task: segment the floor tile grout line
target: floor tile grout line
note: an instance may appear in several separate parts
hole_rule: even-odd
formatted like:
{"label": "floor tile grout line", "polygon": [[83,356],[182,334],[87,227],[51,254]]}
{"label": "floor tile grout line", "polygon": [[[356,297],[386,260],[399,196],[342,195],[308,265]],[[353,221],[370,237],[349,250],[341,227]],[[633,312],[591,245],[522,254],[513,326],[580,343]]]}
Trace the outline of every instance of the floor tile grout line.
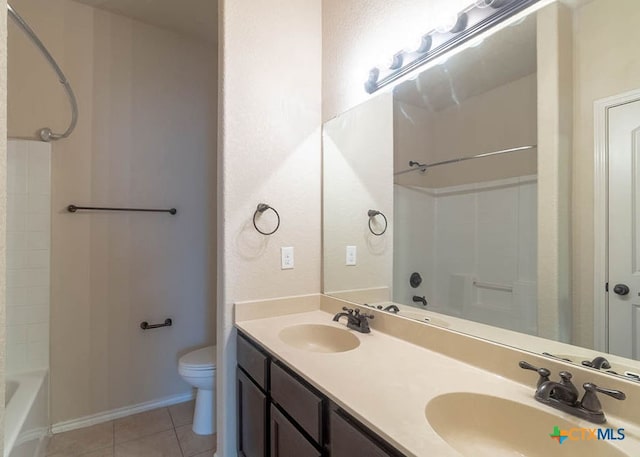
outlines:
{"label": "floor tile grout line", "polygon": [[174,429],[176,428],[176,425],[173,416],[169,407],[166,408],[168,412]]}
{"label": "floor tile grout line", "polygon": [[177,432],[176,428],[174,426],[174,434],[176,438],[176,440],[178,444],[179,449],[182,456],[183,457],[185,457],[185,454],[182,448],[182,446],[179,438]]}

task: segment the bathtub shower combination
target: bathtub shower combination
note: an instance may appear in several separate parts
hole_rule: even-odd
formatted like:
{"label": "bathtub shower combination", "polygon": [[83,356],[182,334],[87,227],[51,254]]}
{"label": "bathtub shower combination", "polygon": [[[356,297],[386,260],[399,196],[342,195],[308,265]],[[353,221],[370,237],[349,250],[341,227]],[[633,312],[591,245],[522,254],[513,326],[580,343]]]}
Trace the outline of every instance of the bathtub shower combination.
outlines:
{"label": "bathtub shower combination", "polygon": [[48,395],[50,291],[49,287],[50,269],[51,165],[51,146],[49,142],[67,138],[74,130],[78,117],[77,101],[70,84],[63,72],[45,46],[28,24],[8,3],[7,14],[37,48],[54,70],[68,97],[72,111],[70,124],[63,133],[55,133],[48,127],[41,128],[37,135],[37,141],[17,140],[8,140],[7,157],[7,269],[6,286],[7,346],[4,457],[37,457],[45,455],[49,424]]}

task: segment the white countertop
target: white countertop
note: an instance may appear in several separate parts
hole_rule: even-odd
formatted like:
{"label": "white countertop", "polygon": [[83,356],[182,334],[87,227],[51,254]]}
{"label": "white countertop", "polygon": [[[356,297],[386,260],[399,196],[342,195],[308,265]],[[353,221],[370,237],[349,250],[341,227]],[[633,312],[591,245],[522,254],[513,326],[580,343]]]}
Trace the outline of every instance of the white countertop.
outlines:
{"label": "white countertop", "polygon": [[[425,415],[426,404],[432,399],[442,394],[456,392],[470,392],[506,398],[569,420],[578,427],[595,428],[592,424],[543,405],[534,400],[535,372],[529,387],[524,385],[373,329],[369,334],[353,333],[360,341],[359,348],[341,353],[317,353],[295,348],[282,341],[278,335],[286,327],[303,324],[320,324],[346,329],[344,322],[333,322],[331,313],[317,309],[304,312],[267,317],[237,320],[236,326],[333,401],[400,451],[410,456],[457,456],[461,455],[432,429]],[[637,455],[640,448],[640,432],[630,425],[611,419],[606,427],[627,427],[627,438],[615,445],[630,455]],[[491,420],[491,411],[487,411],[487,419]],[[541,435],[541,441],[549,438]]]}

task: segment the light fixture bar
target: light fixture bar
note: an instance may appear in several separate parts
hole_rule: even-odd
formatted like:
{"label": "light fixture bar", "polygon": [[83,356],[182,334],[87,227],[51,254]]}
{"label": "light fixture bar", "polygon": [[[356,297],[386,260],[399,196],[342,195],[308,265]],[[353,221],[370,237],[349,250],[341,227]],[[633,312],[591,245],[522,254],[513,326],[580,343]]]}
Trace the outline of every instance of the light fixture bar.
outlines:
{"label": "light fixture bar", "polygon": [[486,5],[478,6],[478,2],[458,14],[458,20],[451,30],[443,32],[434,29],[422,36],[420,48],[407,52],[402,51],[394,54],[391,65],[387,68],[375,67],[370,70],[368,79],[365,83],[365,90],[371,94],[399,79],[421,66],[458,46],[512,16],[536,3],[541,0],[482,0]]}

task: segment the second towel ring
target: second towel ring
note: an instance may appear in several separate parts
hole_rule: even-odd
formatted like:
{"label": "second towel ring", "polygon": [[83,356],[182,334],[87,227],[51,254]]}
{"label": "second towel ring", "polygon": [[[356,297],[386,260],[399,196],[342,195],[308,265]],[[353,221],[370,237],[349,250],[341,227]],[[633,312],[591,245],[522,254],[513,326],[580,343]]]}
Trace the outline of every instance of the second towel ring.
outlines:
{"label": "second towel ring", "polygon": [[[381,212],[376,210],[370,209],[368,212],[369,220],[368,224],[370,232],[375,236],[379,236],[383,235],[386,231],[388,226],[388,222],[386,216]],[[380,232],[375,232],[372,227],[372,221],[374,217],[379,215],[382,216],[384,220],[384,229]]]}
{"label": "second towel ring", "polygon": [[[263,203],[259,203],[256,210],[254,213],[253,218],[253,224],[255,229],[260,233],[267,236],[275,233],[279,229],[280,223],[280,217],[278,212],[272,207]],[[269,209],[273,211],[277,218],[277,224],[274,230],[270,232],[265,232],[259,229],[256,222],[256,218],[258,215],[263,213]]]}

